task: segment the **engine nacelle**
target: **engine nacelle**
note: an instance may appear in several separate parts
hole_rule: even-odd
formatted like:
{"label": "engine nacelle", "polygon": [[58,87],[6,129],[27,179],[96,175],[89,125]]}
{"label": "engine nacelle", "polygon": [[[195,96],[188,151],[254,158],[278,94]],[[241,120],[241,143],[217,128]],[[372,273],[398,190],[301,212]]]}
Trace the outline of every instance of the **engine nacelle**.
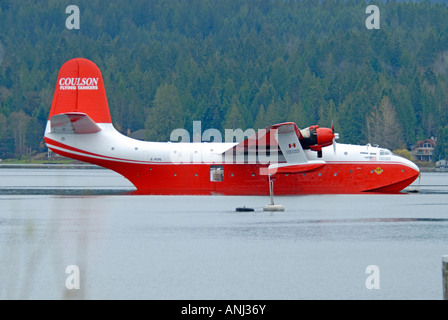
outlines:
{"label": "engine nacelle", "polygon": [[317,152],[319,158],[322,157],[322,148],[328,146],[332,145],[335,138],[335,134],[333,129],[327,128],[321,128],[317,125],[311,126],[302,130],[300,130],[302,135],[302,139],[300,141],[303,149],[309,149]]}

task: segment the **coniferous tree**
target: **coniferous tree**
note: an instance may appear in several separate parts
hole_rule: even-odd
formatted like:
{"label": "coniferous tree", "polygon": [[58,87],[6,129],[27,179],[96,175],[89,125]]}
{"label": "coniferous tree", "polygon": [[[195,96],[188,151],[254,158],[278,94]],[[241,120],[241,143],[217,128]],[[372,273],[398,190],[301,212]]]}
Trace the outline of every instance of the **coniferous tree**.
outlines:
{"label": "coniferous tree", "polygon": [[399,123],[395,109],[388,96],[384,96],[380,105],[374,107],[371,113],[366,120],[367,132],[367,136],[369,143],[378,144],[383,147],[391,149],[395,149],[402,148],[404,144],[402,136],[402,129]]}
{"label": "coniferous tree", "polygon": [[437,139],[435,149],[434,147],[433,161],[446,160],[448,159],[448,126],[443,127],[439,129],[437,133]]}
{"label": "coniferous tree", "polygon": [[146,134],[145,138],[154,141],[169,141],[171,132],[176,129],[185,127],[184,118],[184,112],[178,90],[174,85],[163,84],[157,89],[153,103],[153,107],[149,111],[145,123]]}

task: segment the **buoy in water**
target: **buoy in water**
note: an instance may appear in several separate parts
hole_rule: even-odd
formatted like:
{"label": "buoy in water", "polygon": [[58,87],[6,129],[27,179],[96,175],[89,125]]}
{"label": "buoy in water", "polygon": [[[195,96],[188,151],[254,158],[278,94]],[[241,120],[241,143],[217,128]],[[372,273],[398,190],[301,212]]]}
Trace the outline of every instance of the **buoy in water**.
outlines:
{"label": "buoy in water", "polygon": [[264,206],[263,210],[266,211],[274,211],[278,212],[285,211],[285,209],[283,205],[279,204],[271,204]]}
{"label": "buoy in water", "polygon": [[251,212],[255,210],[252,208],[248,208],[244,206],[242,207],[237,207],[236,210],[238,212]]}

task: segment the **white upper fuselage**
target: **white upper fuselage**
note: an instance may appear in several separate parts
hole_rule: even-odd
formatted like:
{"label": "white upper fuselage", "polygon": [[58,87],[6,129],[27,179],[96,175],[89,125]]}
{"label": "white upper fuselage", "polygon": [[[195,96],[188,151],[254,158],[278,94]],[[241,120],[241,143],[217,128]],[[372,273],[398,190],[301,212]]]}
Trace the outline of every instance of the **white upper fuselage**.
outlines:
{"label": "white upper fuselage", "polygon": [[[154,142],[142,141],[122,135],[110,123],[98,123],[102,131],[91,134],[68,134],[51,132],[50,123],[48,121],[45,136],[64,145],[71,147],[70,153],[96,159],[105,159],[114,161],[140,163],[158,163],[162,164],[173,163],[227,163],[244,158],[227,158],[222,154],[239,143],[222,143],[194,142],[190,143]],[[369,145],[358,145],[342,144],[334,142],[334,145],[322,148],[322,158],[318,158],[316,151],[304,150],[306,156],[310,161],[317,160],[322,160],[328,163],[362,163],[374,161],[381,162],[400,163],[418,171],[418,167],[412,162],[394,154],[389,150]],[[267,158],[272,163],[285,161],[280,154],[277,160],[276,157]],[[56,150],[67,151],[65,146],[52,146]],[[246,157],[246,161],[250,161],[256,158]]]}

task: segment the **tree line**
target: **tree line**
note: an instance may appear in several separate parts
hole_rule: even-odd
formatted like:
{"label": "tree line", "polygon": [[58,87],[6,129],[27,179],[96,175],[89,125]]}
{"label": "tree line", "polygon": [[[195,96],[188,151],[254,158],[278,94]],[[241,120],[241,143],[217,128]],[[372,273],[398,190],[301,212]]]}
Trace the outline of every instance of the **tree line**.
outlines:
{"label": "tree line", "polygon": [[[125,3],[119,1],[81,0],[76,3],[80,10],[80,30],[65,28],[67,1],[49,0],[3,0],[0,4],[0,158],[22,157],[46,151],[43,136],[59,69],[65,61],[77,57],[83,57],[94,61],[102,71],[114,126],[124,134],[142,133],[141,137],[155,141],[168,141],[172,130],[182,127],[192,132],[192,123],[199,120],[203,129],[214,128],[223,131],[227,128],[257,129],[283,121],[295,121],[301,129],[311,125],[329,126],[333,123],[342,143],[371,143],[392,149],[409,148],[418,141],[435,136],[438,142],[437,157],[446,157],[448,122],[448,8],[446,3],[387,1],[321,0],[219,0],[132,0]],[[365,11],[368,4],[376,4],[380,10],[380,29],[368,30],[364,24],[368,16]]]}

